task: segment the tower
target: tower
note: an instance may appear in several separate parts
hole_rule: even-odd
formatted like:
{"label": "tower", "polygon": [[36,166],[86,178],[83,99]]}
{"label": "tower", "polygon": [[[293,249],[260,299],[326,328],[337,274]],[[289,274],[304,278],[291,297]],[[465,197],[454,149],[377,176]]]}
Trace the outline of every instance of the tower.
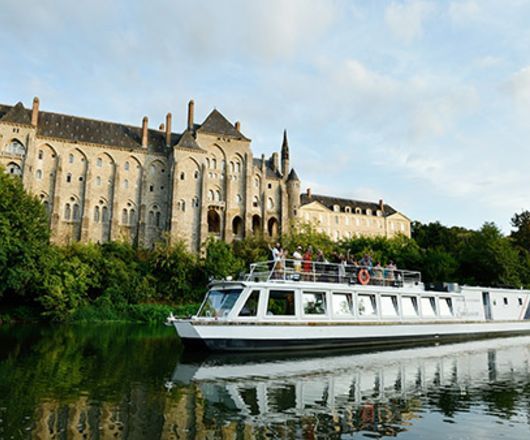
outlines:
{"label": "tower", "polygon": [[293,220],[297,217],[300,201],[300,180],[297,175],[293,167],[288,175],[286,183],[288,199],[288,214],[289,222]]}
{"label": "tower", "polygon": [[288,177],[290,165],[289,162],[289,149],[286,130],[284,130],[283,136],[283,140],[281,150],[281,167],[283,179],[287,179]]}

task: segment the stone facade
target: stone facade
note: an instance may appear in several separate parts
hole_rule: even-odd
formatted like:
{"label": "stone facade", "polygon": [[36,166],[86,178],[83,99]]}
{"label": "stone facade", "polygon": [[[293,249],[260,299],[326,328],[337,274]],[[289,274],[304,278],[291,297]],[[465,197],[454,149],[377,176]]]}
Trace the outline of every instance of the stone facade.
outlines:
{"label": "stone facade", "polygon": [[[257,233],[273,238],[285,231],[293,219],[314,220],[314,216],[326,218],[319,227],[334,236],[336,228],[332,224],[337,214],[320,199],[310,200],[300,195],[300,180],[290,165],[289,147],[285,131],[280,151],[269,158],[253,156],[250,139],[242,134],[239,121],[232,125],[218,110],[213,110],[200,125],[194,122],[194,101],[189,101],[187,126],[181,134],[172,131],[172,116],[168,112],[165,123],[151,130],[146,116],[139,127],[41,111],[36,97],[30,110],[20,102],[13,106],[0,105],[0,162],[9,174],[20,175],[26,188],[40,199],[49,213],[53,241],[62,244],[74,241],[91,242],[123,240],[149,248],[165,234],[171,240],[184,240],[192,251],[198,252],[208,236],[212,235],[228,242]],[[410,220],[388,207],[384,211],[385,228],[347,228],[346,220],[339,232],[341,239],[351,233],[393,235],[389,227],[392,215],[398,231],[410,236]],[[346,210],[339,217],[348,218]]]}
{"label": "stone facade", "polygon": [[402,234],[410,238],[411,234],[411,220],[381,200],[377,203],[367,202],[312,194],[309,189],[307,192],[301,195],[301,206],[299,210],[299,217],[303,222],[314,224],[318,231],[324,232],[337,241],[341,239],[348,239],[361,236],[367,236],[374,237],[379,236],[392,237],[398,234]]}

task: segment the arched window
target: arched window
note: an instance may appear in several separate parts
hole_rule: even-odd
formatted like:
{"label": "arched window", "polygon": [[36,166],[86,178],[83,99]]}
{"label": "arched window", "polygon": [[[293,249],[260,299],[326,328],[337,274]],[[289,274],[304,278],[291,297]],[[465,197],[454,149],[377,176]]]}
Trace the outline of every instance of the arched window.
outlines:
{"label": "arched window", "polygon": [[351,213],[351,207],[347,206],[346,208],[345,206],[345,212],[347,213]]}
{"label": "arched window", "polygon": [[239,194],[237,194],[235,200],[237,204],[241,204],[243,200],[242,201],[242,196]]}
{"label": "arched window", "polygon": [[209,201],[213,201],[214,199],[214,194],[213,190],[209,190],[208,193],[208,199]]}
{"label": "arched window", "polygon": [[126,171],[130,170],[129,169],[130,164],[129,163],[127,160],[124,165],[125,172]]}
{"label": "arched window", "polygon": [[101,185],[101,178],[102,177],[98,176],[96,178],[96,185],[99,186]]}
{"label": "arched window", "polygon": [[207,168],[211,168],[211,163],[209,158],[206,158],[206,162]]}
{"label": "arched window", "polygon": [[36,177],[37,179],[41,179],[42,177],[42,169],[41,171],[40,169],[36,171]]}
{"label": "arched window", "polygon": [[185,174],[186,173],[182,172],[180,174],[180,180],[185,180]]}
{"label": "arched window", "polygon": [[254,208],[258,208],[259,206],[259,198],[256,196],[254,196],[253,199],[253,206]]}
{"label": "arched window", "polygon": [[39,150],[38,153],[38,159],[41,160],[43,159],[43,150]]}
{"label": "arched window", "polygon": [[96,161],[96,166],[98,167],[102,167],[102,158],[98,157]]}
{"label": "arched window", "polygon": [[217,168],[217,162],[215,158],[214,159],[213,158],[211,162],[212,164],[212,168],[215,169]]}
{"label": "arched window", "polygon": [[233,234],[237,237],[242,237],[243,235],[243,222],[240,216],[235,216],[232,222],[232,230]]}
{"label": "arched window", "polygon": [[123,183],[124,189],[128,189],[129,185],[128,179],[125,179]]}
{"label": "arched window", "polygon": [[103,223],[107,223],[109,221],[108,208],[105,206],[103,206],[102,211],[102,221]]}
{"label": "arched window", "polygon": [[68,202],[65,206],[64,216],[65,220],[69,221],[71,217],[71,207],[69,203]]}
{"label": "arched window", "polygon": [[66,182],[69,183],[72,181],[72,177],[71,173],[67,173],[66,176]]}
{"label": "arched window", "polygon": [[274,208],[274,204],[273,199],[269,197],[267,201],[267,207],[268,209],[272,209]]}
{"label": "arched window", "polygon": [[185,210],[185,201],[181,199],[181,200],[178,201],[177,205],[177,209],[184,212]]}
{"label": "arched window", "polygon": [[68,157],[68,162],[71,164],[75,163],[74,162],[74,155],[70,153]]}
{"label": "arched window", "polygon": [[78,204],[76,202],[73,206],[73,215],[72,217],[74,221],[78,221],[80,217],[80,209]]}
{"label": "arched window", "polygon": [[199,178],[199,172],[197,169],[194,173],[194,178],[197,179]]}
{"label": "arched window", "polygon": [[131,209],[129,212],[129,223],[131,226],[135,224],[136,222],[136,213],[134,209]]}
{"label": "arched window", "polygon": [[122,212],[122,224],[126,225],[128,222],[128,213],[126,209],[123,209]]}
{"label": "arched window", "polygon": [[372,210],[370,209],[366,209],[366,215],[368,215],[368,216],[372,215]]}
{"label": "arched window", "polygon": [[216,211],[212,210],[209,210],[207,215],[208,227],[208,232],[210,233],[219,234],[221,230],[220,224],[221,220],[219,215]]}
{"label": "arched window", "polygon": [[361,209],[357,207],[356,209],[355,207],[355,213],[357,214],[361,214]]}
{"label": "arched window", "polygon": [[220,168],[223,172],[225,168],[225,164],[226,164],[224,160],[223,159],[220,163]]}
{"label": "arched window", "polygon": [[99,206],[96,206],[94,210],[94,222],[98,223],[100,219],[100,210]]}
{"label": "arched window", "polygon": [[216,199],[217,201],[221,201],[221,193],[218,189],[215,194],[216,195]]}
{"label": "arched window", "polygon": [[160,227],[161,221],[161,213],[157,211],[156,214],[156,226],[159,227]]}
{"label": "arched window", "polygon": [[17,164],[13,162],[12,162],[8,164],[7,169],[7,173],[11,175],[17,176],[21,176],[22,175],[22,171],[21,167]]}
{"label": "arched window", "polygon": [[7,152],[10,154],[18,156],[24,156],[26,151],[24,146],[18,140],[14,140],[10,142],[10,143],[7,147]]}
{"label": "arched window", "polygon": [[194,197],[192,200],[192,207],[198,207],[199,205],[199,201],[198,197]]}
{"label": "arched window", "polygon": [[257,175],[254,179],[254,184],[255,188],[259,188],[260,186],[260,179]]}
{"label": "arched window", "polygon": [[236,172],[239,173],[241,172],[241,164],[240,162],[236,162]]}
{"label": "arched window", "polygon": [[154,213],[151,209],[151,211],[149,211],[148,216],[148,223],[149,225],[153,225],[154,223]]}
{"label": "arched window", "polygon": [[233,174],[235,171],[235,166],[234,162],[230,161],[230,170]]}

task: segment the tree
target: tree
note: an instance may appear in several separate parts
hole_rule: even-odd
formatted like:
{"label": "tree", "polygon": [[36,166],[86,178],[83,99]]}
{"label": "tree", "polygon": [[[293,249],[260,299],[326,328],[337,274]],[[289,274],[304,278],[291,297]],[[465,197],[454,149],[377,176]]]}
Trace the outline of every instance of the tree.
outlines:
{"label": "tree", "polygon": [[241,259],[237,258],[229,245],[223,241],[211,237],[205,242],[206,252],[206,257],[204,261],[204,270],[208,278],[221,279],[225,278],[228,276],[237,276],[240,272],[244,270],[244,263]]}
{"label": "tree", "polygon": [[0,166],[0,297],[8,294],[11,300],[16,300],[28,295],[40,284],[42,263],[46,260],[48,249],[49,238],[48,219],[44,207],[36,198],[26,193],[19,178],[5,174],[4,169]]}
{"label": "tree", "polygon": [[520,213],[515,213],[511,220],[512,226],[517,229],[511,232],[511,237],[514,241],[516,245],[530,252],[530,211],[525,210]]}

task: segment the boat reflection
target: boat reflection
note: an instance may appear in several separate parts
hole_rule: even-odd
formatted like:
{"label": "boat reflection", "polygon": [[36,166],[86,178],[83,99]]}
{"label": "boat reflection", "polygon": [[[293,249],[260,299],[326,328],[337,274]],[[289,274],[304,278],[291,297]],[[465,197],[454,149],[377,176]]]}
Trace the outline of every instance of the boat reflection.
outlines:
{"label": "boat reflection", "polygon": [[509,418],[515,402],[507,404],[506,391],[511,387],[524,386],[529,383],[530,337],[510,338],[362,354],[341,354],[313,357],[268,358],[236,357],[208,357],[202,361],[192,360],[178,363],[168,386],[192,386],[204,404],[205,418],[239,421],[256,433],[266,426],[277,434],[284,431],[311,437],[319,433],[325,435],[368,431],[391,436],[411,428],[424,412],[435,411],[447,419],[462,411],[469,411],[472,406],[488,405],[489,414],[505,419]]}

